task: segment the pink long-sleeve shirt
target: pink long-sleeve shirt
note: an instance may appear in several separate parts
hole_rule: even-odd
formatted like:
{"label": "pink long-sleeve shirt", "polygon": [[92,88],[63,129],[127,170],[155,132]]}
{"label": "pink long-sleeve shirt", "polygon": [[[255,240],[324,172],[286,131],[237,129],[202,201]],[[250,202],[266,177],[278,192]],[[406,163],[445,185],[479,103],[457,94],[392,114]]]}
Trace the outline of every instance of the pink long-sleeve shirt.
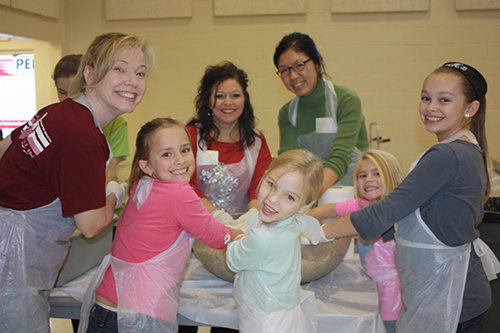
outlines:
{"label": "pink long-sleeve shirt", "polygon": [[[128,262],[144,262],[165,251],[176,241],[182,231],[185,230],[208,246],[215,248],[226,248],[225,240],[232,235],[231,230],[213,218],[189,184],[185,182],[175,181],[161,181],[155,179],[148,197],[138,210],[134,201],[129,199],[120,217],[115,236],[111,248],[111,254],[115,257]],[[110,266],[106,272],[100,285],[96,290],[98,294],[116,303],[117,303],[116,283]],[[130,195],[133,199],[137,184]]]}

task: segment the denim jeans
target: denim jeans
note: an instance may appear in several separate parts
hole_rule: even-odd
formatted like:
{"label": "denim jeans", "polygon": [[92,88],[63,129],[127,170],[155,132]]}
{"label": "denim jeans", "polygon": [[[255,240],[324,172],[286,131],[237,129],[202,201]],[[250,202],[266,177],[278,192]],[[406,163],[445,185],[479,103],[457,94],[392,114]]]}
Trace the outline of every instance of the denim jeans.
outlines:
{"label": "denim jeans", "polygon": [[87,331],[87,333],[118,333],[117,317],[117,313],[109,310],[102,307],[97,304],[94,304],[90,312],[89,321]]}
{"label": "denim jeans", "polygon": [[396,326],[397,320],[394,320],[390,321],[384,321],[383,320],[384,324],[386,330],[386,333],[395,333],[396,331]]}
{"label": "denim jeans", "polygon": [[480,315],[469,320],[461,323],[460,322],[457,328],[457,333],[475,333],[478,329],[480,325],[485,318],[488,311],[486,311]]}

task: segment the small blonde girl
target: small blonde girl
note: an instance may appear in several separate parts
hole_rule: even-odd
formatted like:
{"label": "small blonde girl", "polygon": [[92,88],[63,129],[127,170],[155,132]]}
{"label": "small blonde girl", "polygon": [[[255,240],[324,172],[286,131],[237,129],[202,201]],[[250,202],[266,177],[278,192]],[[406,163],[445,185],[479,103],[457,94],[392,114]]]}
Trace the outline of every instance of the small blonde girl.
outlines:
{"label": "small blonde girl", "polygon": [[[398,160],[390,153],[379,150],[368,150],[361,155],[354,167],[354,177],[355,199],[336,203],[323,205],[312,210],[309,214],[321,220],[329,217],[340,216],[345,216],[385,197],[404,179],[404,174]],[[372,242],[367,243],[362,240],[359,244],[359,250],[362,263],[368,275],[376,282],[379,301],[379,311],[386,327],[388,333],[395,332],[395,326],[399,311],[402,306],[399,277],[396,269],[395,258],[395,244],[392,229]]]}
{"label": "small blonde girl", "polygon": [[248,228],[244,236],[228,245],[226,262],[229,268],[236,273],[233,295],[237,303],[239,332],[315,332],[317,328],[316,309],[314,294],[301,289],[301,246],[299,238],[302,231],[311,236],[304,220],[313,221],[320,231],[318,221],[302,214],[310,210],[320,191],[323,180],[323,163],[317,156],[305,150],[290,150],[278,156],[271,164],[259,186],[258,193],[258,213],[250,217]]}

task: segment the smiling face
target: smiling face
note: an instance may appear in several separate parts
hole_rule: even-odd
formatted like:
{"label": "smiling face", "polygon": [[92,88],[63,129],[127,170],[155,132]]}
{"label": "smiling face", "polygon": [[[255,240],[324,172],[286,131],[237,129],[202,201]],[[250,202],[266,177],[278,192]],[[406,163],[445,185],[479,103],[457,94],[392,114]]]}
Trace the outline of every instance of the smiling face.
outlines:
{"label": "smiling face", "polygon": [[188,136],[184,128],[177,126],[171,127],[158,129],[153,135],[152,140],[151,149],[148,160],[139,160],[139,166],[144,173],[148,175],[152,173],[152,177],[166,181],[180,181],[189,182],[195,167],[195,160]]}
{"label": "smiling face", "polygon": [[375,164],[370,160],[365,158],[359,161],[359,167],[357,175],[356,174],[357,180],[357,189],[358,197],[367,200],[372,203],[381,199],[383,192],[382,182],[379,171]]}
{"label": "smiling face", "polygon": [[226,125],[234,125],[242,114],[244,109],[245,99],[242,87],[238,81],[234,79],[227,79],[222,82],[212,90],[212,93],[210,97],[210,105],[212,106],[212,110],[214,114],[214,122],[218,125],[222,126]]}
{"label": "smiling face", "polygon": [[309,204],[300,207],[304,189],[304,177],[299,171],[295,171],[283,173],[284,169],[272,169],[263,179],[258,190],[259,218],[263,223],[272,224],[290,217],[297,213],[303,213],[309,208]]}
{"label": "smiling face", "polygon": [[[296,95],[299,96],[309,96],[316,87],[319,77],[320,67],[313,62],[315,61],[307,61],[303,70],[297,73],[293,69],[289,70],[289,75],[281,78],[286,88]],[[278,70],[283,66],[288,68],[298,61],[305,61],[310,58],[304,53],[296,51],[293,48],[289,48],[281,54],[278,60]]]}
{"label": "smiling face", "polygon": [[93,68],[86,66],[84,72],[85,79],[89,87],[86,93],[95,109],[110,114],[113,118],[121,114],[132,112],[142,99],[146,90],[146,71],[145,58],[143,53],[134,48],[126,47],[117,52],[116,60],[102,80],[93,85]]}
{"label": "smiling face", "polygon": [[470,119],[474,115],[477,110],[474,106],[478,101],[468,104],[462,89],[460,78],[455,75],[448,73],[433,73],[424,80],[421,96],[419,111],[421,119],[425,126],[427,131],[436,135],[439,141],[446,139],[458,132],[469,127]]}

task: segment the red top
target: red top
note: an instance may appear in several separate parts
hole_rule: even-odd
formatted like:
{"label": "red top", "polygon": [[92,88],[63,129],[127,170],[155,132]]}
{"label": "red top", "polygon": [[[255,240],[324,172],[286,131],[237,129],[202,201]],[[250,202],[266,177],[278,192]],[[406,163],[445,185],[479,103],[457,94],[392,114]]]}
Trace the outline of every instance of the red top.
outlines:
{"label": "red top", "polygon": [[[249,201],[257,199],[257,188],[260,181],[272,161],[272,157],[266,140],[263,134],[259,131],[262,142],[254,172],[248,192],[248,199]],[[209,137],[210,143],[209,150],[217,150],[219,153],[219,161],[225,164],[232,164],[240,162],[245,157],[244,149],[241,148],[241,142],[231,143],[220,142]],[[190,137],[194,155],[196,156],[199,148],[197,142],[197,130],[195,126],[186,126],[186,130]],[[203,192],[197,187],[196,180],[196,172],[194,172],[190,182],[193,187],[200,198],[206,198]]]}
{"label": "red top", "polygon": [[106,162],[109,156],[109,149],[105,137],[95,124],[91,110],[71,99],[65,101],[48,106],[38,112],[31,121],[13,131],[11,135],[12,143],[0,161],[0,174],[2,178],[0,185],[0,206],[17,210],[28,210],[47,205],[57,198],[61,199],[63,216],[68,216],[105,206],[105,178]]}

